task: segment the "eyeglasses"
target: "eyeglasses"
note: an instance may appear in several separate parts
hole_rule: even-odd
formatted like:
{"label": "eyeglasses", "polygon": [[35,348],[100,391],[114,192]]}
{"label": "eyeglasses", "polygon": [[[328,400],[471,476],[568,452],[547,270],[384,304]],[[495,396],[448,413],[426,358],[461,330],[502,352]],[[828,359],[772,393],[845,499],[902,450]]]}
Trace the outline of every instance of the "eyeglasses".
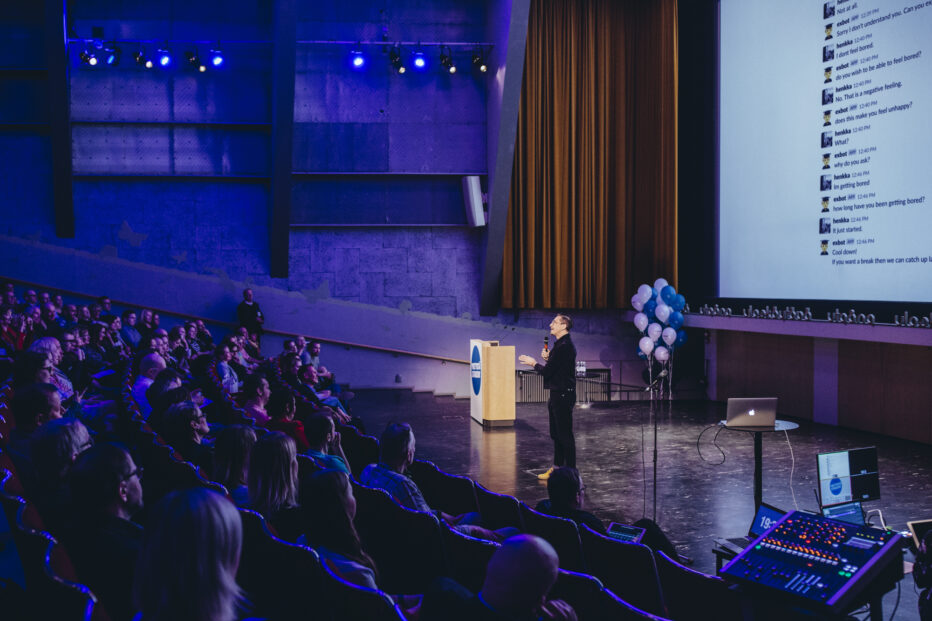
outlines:
{"label": "eyeglasses", "polygon": [[94,443],[93,438],[88,438],[88,440],[79,447],[81,453],[88,449],[92,447],[93,447]]}
{"label": "eyeglasses", "polygon": [[144,468],[142,467],[138,467],[128,474],[124,477],[123,477],[122,481],[126,481],[130,479],[135,475],[141,480],[143,476]]}

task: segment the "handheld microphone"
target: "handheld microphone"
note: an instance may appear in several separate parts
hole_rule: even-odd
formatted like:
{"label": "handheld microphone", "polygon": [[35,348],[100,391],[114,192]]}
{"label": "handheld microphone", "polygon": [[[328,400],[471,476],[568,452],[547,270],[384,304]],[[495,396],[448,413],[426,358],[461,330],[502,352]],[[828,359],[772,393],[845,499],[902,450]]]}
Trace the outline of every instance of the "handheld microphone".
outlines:
{"label": "handheld microphone", "polygon": [[644,390],[644,392],[650,391],[657,383],[661,381],[661,379],[667,376],[667,369],[663,369],[658,375]]}
{"label": "handheld microphone", "polygon": [[549,336],[545,336],[544,341],[544,349],[545,351],[549,351]]}

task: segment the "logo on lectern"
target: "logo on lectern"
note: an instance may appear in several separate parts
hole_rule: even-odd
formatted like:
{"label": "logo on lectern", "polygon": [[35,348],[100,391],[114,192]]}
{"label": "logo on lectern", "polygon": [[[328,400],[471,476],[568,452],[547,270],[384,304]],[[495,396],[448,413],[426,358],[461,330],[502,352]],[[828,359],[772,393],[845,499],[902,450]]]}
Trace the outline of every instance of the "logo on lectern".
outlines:
{"label": "logo on lectern", "polygon": [[470,369],[471,367],[471,378],[473,390],[475,395],[478,395],[480,391],[481,381],[481,359],[478,346],[474,346],[472,351]]}

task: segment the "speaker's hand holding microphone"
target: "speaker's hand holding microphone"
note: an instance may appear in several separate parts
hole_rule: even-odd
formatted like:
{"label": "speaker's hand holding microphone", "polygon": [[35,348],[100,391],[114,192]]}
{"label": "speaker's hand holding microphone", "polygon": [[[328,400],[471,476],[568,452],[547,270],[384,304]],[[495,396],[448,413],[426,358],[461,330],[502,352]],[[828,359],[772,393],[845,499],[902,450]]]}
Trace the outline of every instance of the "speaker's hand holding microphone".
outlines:
{"label": "speaker's hand holding microphone", "polygon": [[546,362],[549,358],[550,351],[549,350],[549,336],[545,336],[543,349],[541,351],[541,356]]}

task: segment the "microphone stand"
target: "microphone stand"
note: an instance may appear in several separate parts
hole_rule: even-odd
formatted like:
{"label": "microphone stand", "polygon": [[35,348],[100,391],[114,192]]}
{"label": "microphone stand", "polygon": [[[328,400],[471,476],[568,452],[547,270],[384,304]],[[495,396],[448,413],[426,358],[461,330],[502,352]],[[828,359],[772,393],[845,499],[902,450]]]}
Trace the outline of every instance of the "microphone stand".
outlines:
{"label": "microphone stand", "polygon": [[[662,391],[662,380],[668,374],[665,369],[660,372],[656,378],[652,380],[645,390],[650,392],[650,414],[653,421],[653,471],[652,475],[653,479],[653,510],[652,519],[656,523],[657,497],[657,476],[658,454],[658,414],[655,408],[655,385]],[[650,360],[647,363],[653,366]]]}

